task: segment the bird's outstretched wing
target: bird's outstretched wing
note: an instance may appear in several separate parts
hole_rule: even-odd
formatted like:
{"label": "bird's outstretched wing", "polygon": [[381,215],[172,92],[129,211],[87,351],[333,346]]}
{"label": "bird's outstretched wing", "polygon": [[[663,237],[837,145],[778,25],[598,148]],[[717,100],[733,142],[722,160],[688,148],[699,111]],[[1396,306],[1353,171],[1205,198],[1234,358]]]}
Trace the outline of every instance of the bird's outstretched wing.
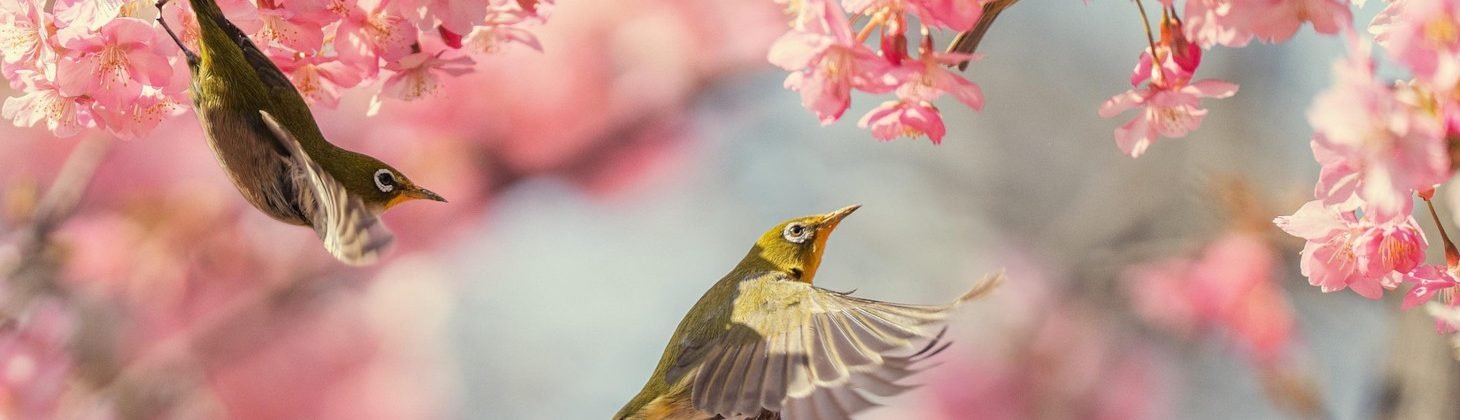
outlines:
{"label": "bird's outstretched wing", "polygon": [[271,115],[266,111],[260,111],[263,119],[273,132],[289,150],[296,167],[303,172],[312,190],[315,205],[309,217],[316,232],[323,241],[326,249],[340,261],[353,265],[363,265],[375,262],[393,241],[394,237],[360,198],[351,195],[340,182],[327,173],[302,149],[298,140]]}
{"label": "bird's outstretched wing", "polygon": [[[731,317],[733,321],[723,335],[681,355],[694,360],[681,374],[692,374],[691,401],[698,410],[730,419],[754,418],[764,411],[777,412],[786,420],[847,419],[853,414],[876,406],[866,394],[888,397],[913,388],[899,381],[921,370],[919,363],[948,347],[938,327],[958,304],[991,291],[1002,279],[1002,272],[988,277],[960,299],[947,305],[906,305],[859,298],[772,275],[742,282]],[[919,351],[913,344],[928,341]]]}

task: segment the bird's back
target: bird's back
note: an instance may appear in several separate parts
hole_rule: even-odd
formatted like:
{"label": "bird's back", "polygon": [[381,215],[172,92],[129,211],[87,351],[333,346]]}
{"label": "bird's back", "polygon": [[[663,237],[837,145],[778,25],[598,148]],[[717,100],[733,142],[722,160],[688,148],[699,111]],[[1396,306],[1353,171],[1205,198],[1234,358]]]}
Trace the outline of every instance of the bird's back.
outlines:
{"label": "bird's back", "polygon": [[212,0],[189,0],[197,13],[201,36],[198,43],[199,63],[191,63],[194,110],[215,156],[236,187],[249,203],[274,219],[297,225],[310,225],[313,203],[303,176],[286,158],[289,152],[264,123],[258,111],[266,110],[278,113],[308,111],[301,97],[292,99],[279,93],[281,87],[294,90],[288,81],[242,32],[225,19]]}

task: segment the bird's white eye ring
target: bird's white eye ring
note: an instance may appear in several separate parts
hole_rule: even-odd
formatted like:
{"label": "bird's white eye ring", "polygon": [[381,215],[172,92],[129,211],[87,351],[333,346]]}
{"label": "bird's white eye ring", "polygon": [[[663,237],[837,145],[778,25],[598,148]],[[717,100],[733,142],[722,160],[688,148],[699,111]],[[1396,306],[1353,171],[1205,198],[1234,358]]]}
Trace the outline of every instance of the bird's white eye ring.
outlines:
{"label": "bird's white eye ring", "polygon": [[804,225],[800,223],[791,223],[786,226],[783,231],[783,237],[788,241],[795,243],[803,243],[809,236],[810,230]]}
{"label": "bird's white eye ring", "polygon": [[394,190],[396,185],[396,181],[392,172],[388,169],[383,168],[376,171],[373,178],[378,189],[382,192],[390,192]]}

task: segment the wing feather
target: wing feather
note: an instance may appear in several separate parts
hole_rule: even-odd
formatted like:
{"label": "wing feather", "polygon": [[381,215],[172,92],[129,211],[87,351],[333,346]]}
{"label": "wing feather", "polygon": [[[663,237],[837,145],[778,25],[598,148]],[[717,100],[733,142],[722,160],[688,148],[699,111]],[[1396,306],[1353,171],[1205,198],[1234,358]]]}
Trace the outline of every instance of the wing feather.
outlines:
{"label": "wing feather", "polygon": [[361,199],[350,194],[341,183],[323,169],[304,151],[296,138],[266,111],[260,111],[264,121],[290,152],[290,158],[311,187],[307,193],[313,196],[314,208],[309,217],[316,232],[323,241],[326,249],[340,261],[353,265],[363,265],[375,262],[393,241],[394,237]]}
{"label": "wing feather", "polygon": [[[900,382],[925,368],[927,359],[947,348],[940,325],[961,302],[984,294],[1003,278],[1001,273],[991,276],[955,302],[945,305],[905,305],[852,297],[772,274],[742,281],[728,333],[703,345],[712,347],[693,369],[691,394],[694,407],[709,414],[735,419],[756,415],[762,410],[780,413],[788,420],[842,419],[877,406],[868,396],[889,397],[916,387]],[[916,342],[927,342],[926,347],[914,348]]]}

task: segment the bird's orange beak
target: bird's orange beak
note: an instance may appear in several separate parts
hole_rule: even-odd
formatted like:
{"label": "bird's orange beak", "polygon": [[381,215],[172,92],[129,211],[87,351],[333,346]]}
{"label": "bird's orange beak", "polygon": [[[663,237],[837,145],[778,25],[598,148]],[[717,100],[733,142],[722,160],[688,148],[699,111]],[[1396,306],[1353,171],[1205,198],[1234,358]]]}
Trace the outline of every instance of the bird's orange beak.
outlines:
{"label": "bird's orange beak", "polygon": [[820,225],[821,229],[828,233],[836,227],[841,221],[843,219],[861,207],[862,206],[854,204],[822,215]]}
{"label": "bird's orange beak", "polygon": [[435,193],[426,189],[417,187],[413,187],[402,194],[413,199],[423,199],[441,202],[447,202],[447,200]]}
{"label": "bird's orange beak", "polygon": [[409,186],[400,194],[390,200],[385,206],[386,210],[404,202],[419,199],[431,200],[432,201],[446,202],[447,200],[435,193],[423,188],[413,186]]}
{"label": "bird's orange beak", "polygon": [[821,262],[826,246],[826,242],[832,232],[844,218],[858,209],[861,205],[851,205],[822,215],[818,224],[814,243],[809,257],[805,263],[805,267],[801,280],[808,283],[812,282]]}

